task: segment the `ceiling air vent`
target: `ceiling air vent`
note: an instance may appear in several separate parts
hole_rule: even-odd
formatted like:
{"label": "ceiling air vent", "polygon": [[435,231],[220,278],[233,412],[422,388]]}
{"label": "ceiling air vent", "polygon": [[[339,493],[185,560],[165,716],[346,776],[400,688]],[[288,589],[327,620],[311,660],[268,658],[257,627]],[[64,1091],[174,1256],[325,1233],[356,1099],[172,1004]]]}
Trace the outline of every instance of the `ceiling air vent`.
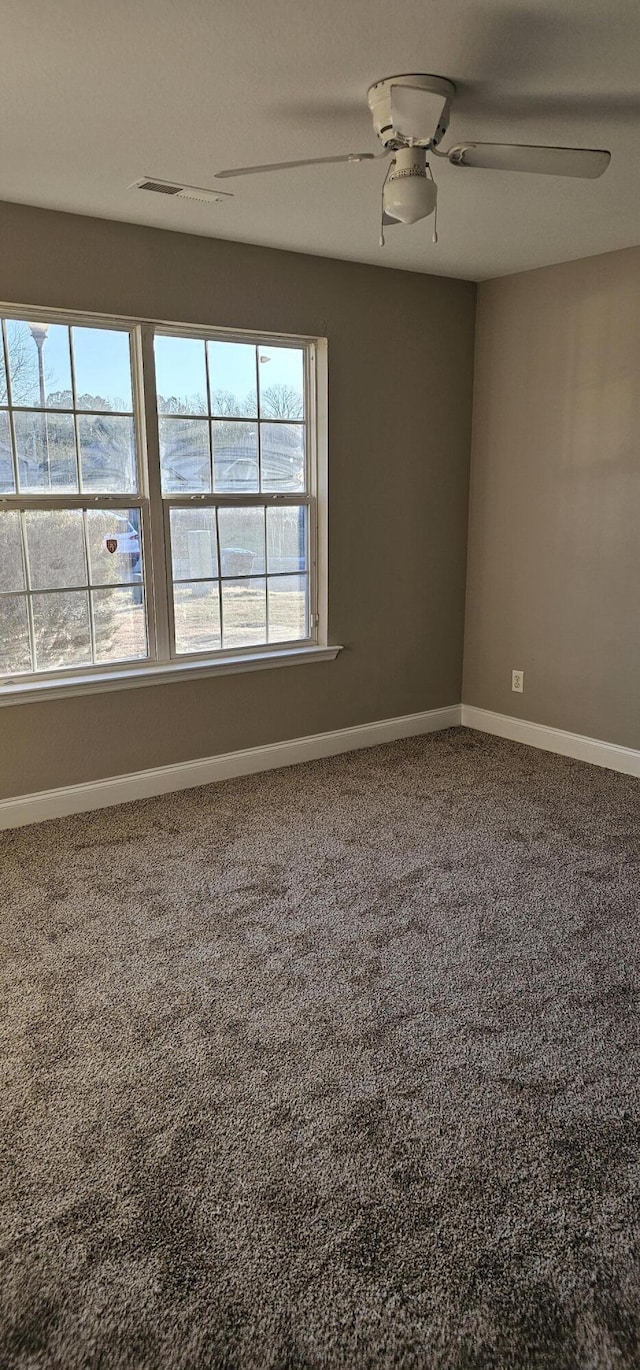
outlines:
{"label": "ceiling air vent", "polygon": [[130,187],[158,194],[170,196],[177,198],[206,203],[214,203],[221,202],[226,198],[231,198],[228,192],[224,192],[198,187],[163,181],[156,178],[144,178],[137,181]]}

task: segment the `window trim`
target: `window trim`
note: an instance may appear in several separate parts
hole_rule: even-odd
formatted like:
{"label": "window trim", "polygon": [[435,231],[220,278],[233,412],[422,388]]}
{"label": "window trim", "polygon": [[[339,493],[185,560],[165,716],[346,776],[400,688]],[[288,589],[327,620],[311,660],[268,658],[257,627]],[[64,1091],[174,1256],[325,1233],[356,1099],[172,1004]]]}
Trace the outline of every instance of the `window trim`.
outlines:
{"label": "window trim", "polygon": [[[130,331],[133,417],[137,449],[138,493],[98,495],[92,492],[40,496],[19,493],[0,496],[0,509],[36,507],[40,509],[110,507],[140,509],[145,575],[148,646],[148,659],[1,678],[0,705],[91,693],[296,664],[333,660],[343,648],[328,645],[328,410],[327,338],[163,320],[44,307],[32,304],[0,303],[2,318],[36,317],[46,322],[89,327],[121,328]],[[288,346],[306,346],[305,411],[307,479],[305,492],[255,492],[254,503],[260,507],[293,504],[315,508],[315,518],[308,518],[309,588],[309,637],[302,640],[171,657],[171,625],[172,621],[170,548],[165,535],[169,507],[238,505],[238,494],[162,495],[155,371],[154,340],[156,332],[178,336]],[[252,495],[243,495],[241,503],[251,505]]]}
{"label": "window trim", "polygon": [[210,657],[166,663],[152,662],[131,669],[118,665],[95,672],[77,673],[73,678],[69,672],[52,680],[50,673],[38,679],[33,678],[25,685],[7,685],[0,687],[0,707],[48,699],[78,696],[160,684],[165,685],[212,677],[280,667],[333,661],[344,648],[340,645],[305,644],[300,647],[269,648],[263,651],[259,649],[246,649],[243,655]]}

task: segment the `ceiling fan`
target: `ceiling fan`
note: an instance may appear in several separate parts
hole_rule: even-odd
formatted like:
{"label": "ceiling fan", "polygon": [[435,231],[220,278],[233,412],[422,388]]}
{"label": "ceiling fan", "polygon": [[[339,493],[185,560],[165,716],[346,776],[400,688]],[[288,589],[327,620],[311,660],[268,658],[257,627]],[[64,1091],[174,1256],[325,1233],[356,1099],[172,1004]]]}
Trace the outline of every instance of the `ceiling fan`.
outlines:
{"label": "ceiling fan", "polygon": [[217,179],[331,163],[358,163],[391,156],[392,160],[382,187],[382,246],[385,226],[413,223],[437,211],[437,189],[427,157],[432,156],[444,158],[454,167],[523,172],[596,179],[606,170],[612,154],[603,150],[462,141],[444,152],[439,146],[448,128],[455,85],[448,79],[428,74],[408,74],[384,78],[369,88],[367,97],[376,133],[384,149],[377,153],[367,152],[224,170],[217,173]]}

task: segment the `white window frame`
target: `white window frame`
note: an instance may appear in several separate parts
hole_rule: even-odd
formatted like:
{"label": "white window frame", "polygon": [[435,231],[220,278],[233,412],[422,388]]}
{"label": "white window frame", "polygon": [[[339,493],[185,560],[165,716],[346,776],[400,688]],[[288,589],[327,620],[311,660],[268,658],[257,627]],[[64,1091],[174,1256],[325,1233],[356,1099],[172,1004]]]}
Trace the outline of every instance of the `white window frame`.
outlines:
{"label": "white window frame", "polygon": [[[131,342],[132,387],[139,491],[135,494],[28,495],[20,493],[0,495],[0,511],[9,509],[138,508],[140,512],[149,657],[142,661],[78,667],[28,675],[0,677],[0,705],[143,686],[198,677],[204,677],[334,659],[342,647],[328,644],[328,446],[327,339],[322,338],[182,324],[170,321],[42,308],[34,305],[0,304],[1,318],[34,318],[53,324],[128,329]],[[154,348],[155,332],[175,336],[305,348],[305,414],[308,487],[304,494],[214,494],[198,495],[162,494]],[[170,507],[220,507],[226,504],[236,506],[306,505],[308,512],[309,637],[302,641],[172,656],[173,606],[171,558],[168,528]]]}

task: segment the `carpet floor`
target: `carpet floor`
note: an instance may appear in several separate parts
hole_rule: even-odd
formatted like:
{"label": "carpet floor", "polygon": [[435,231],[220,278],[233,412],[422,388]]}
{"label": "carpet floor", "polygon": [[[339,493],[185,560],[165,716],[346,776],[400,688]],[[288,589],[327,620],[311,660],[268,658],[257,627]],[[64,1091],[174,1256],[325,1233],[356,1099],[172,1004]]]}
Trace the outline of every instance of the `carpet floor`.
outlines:
{"label": "carpet floor", "polygon": [[640,784],[631,778],[460,729],[4,834],[1,842],[0,1359],[1,1369],[286,1370],[457,1370],[640,1366],[639,1149]]}

